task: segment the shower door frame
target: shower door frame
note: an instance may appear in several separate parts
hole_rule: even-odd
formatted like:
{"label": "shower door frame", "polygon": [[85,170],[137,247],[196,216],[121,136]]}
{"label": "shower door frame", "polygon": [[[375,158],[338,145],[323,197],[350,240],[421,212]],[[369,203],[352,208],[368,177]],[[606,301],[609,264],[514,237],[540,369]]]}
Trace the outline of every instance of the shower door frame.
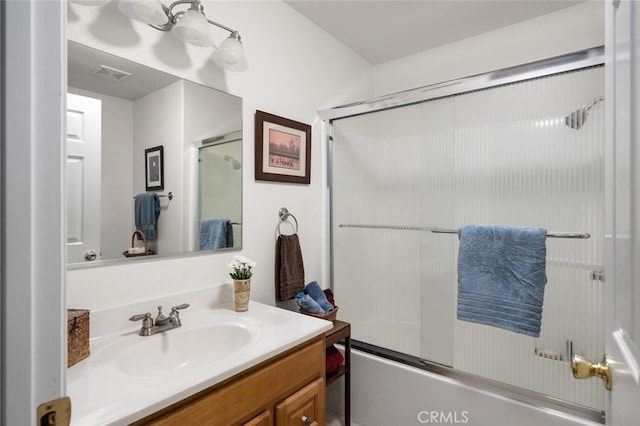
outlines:
{"label": "shower door frame", "polygon": [[[418,88],[332,108],[318,112],[321,123],[321,139],[326,143],[327,184],[325,188],[324,200],[328,205],[328,230],[325,235],[329,261],[325,271],[328,277],[332,290],[334,281],[333,254],[333,210],[334,206],[333,193],[333,120],[339,119],[416,104],[431,100],[462,94],[542,77],[604,65],[605,61],[604,47],[602,46],[569,54],[459,79],[446,81]],[[370,353],[460,381],[471,386],[478,387],[535,406],[552,409],[600,423],[605,424],[605,412],[558,399],[526,389],[478,376],[405,354],[352,339],[352,347]]]}

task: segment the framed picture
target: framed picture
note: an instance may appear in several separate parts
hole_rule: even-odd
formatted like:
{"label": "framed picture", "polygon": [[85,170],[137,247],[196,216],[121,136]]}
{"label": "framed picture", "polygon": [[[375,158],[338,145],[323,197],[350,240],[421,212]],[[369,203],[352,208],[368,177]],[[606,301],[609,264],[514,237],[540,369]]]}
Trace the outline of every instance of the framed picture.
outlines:
{"label": "framed picture", "polygon": [[311,127],[312,126],[257,110],[255,118],[255,179],[260,180],[310,184],[311,140]]}
{"label": "framed picture", "polygon": [[164,181],[163,176],[164,172],[163,167],[163,145],[145,149],[145,167],[146,191],[155,191],[164,189]]}

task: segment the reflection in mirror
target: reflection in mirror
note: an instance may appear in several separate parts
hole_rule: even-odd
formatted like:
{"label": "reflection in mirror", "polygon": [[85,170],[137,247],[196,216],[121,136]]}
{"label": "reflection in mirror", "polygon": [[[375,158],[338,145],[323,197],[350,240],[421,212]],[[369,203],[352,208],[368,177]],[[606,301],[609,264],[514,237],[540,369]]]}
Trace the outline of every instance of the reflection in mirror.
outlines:
{"label": "reflection in mirror", "polygon": [[242,174],[241,165],[242,145],[241,132],[235,132],[224,136],[203,140],[199,149],[198,168],[198,214],[200,226],[198,250],[214,249],[229,247],[238,247],[241,240],[241,196]]}
{"label": "reflection in mirror", "polygon": [[[134,197],[145,192],[145,149],[163,146],[163,191],[158,191],[160,208],[156,223],[157,238],[147,242],[150,250],[161,256],[199,250],[199,234],[201,217],[227,217],[233,224],[233,248],[241,248],[242,224],[242,163],[242,99],[73,42],[68,42],[68,100],[67,123],[68,263],[72,268],[102,261],[126,261],[124,254],[132,245],[140,246],[142,242],[132,236],[135,230]],[[215,161],[209,167],[220,168],[222,173],[234,172],[235,181],[213,169],[205,172],[218,181],[199,186],[201,172],[199,165],[200,147],[209,145],[222,151],[221,162]],[[224,206],[224,210],[205,211],[200,208],[206,204]],[[202,144],[213,140],[221,140],[225,143]],[[199,200],[203,195],[207,201]]]}

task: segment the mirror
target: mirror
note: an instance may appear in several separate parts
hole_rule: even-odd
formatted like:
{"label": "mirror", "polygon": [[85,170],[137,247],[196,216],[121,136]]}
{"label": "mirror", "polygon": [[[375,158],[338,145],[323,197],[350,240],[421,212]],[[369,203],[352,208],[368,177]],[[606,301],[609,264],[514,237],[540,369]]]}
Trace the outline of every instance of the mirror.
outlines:
{"label": "mirror", "polygon": [[[218,248],[242,248],[242,99],[71,41],[68,42],[68,107],[67,108],[68,267],[90,266],[104,261],[131,261],[132,258],[148,257],[152,253],[157,257]],[[148,206],[136,202],[136,197],[149,192],[148,152],[153,152],[154,189],[149,191],[158,194],[159,213],[149,215]],[[215,221],[216,227],[228,233],[227,244],[201,244],[203,223]],[[140,217],[154,219],[156,238],[142,238],[134,232],[140,225]],[[222,222],[228,229],[218,227]],[[138,204],[138,218],[135,205]]]}

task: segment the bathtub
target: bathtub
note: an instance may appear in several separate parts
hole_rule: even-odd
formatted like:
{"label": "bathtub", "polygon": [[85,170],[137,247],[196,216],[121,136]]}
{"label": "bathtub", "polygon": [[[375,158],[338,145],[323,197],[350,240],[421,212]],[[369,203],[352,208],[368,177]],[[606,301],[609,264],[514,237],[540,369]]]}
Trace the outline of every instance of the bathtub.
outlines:
{"label": "bathtub", "polygon": [[[603,424],[550,408],[542,408],[462,383],[458,380],[389,360],[357,350],[352,350],[351,367],[351,425],[368,426],[398,426],[442,424],[456,424],[476,426],[497,426],[517,424],[519,426],[567,426],[588,425],[595,426]],[[344,381],[342,377],[327,388],[327,411],[343,416]]]}

